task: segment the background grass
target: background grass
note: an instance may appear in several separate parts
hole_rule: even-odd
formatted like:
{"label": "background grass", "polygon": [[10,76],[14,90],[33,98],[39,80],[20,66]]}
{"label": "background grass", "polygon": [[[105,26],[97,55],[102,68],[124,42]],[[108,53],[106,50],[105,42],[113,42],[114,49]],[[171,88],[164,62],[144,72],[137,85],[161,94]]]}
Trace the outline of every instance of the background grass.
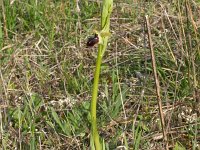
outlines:
{"label": "background grass", "polygon": [[[94,70],[97,48],[86,48],[87,37],[93,34],[93,29],[98,29],[100,25],[101,2],[95,1],[80,1],[77,5],[75,1],[50,0],[36,1],[32,0],[10,1],[4,0],[4,11],[1,12],[0,37],[0,114],[1,148],[7,149],[88,149],[90,145],[90,118],[89,111]],[[199,111],[200,93],[200,37],[200,2],[187,0],[155,1],[148,2],[144,1],[130,0],[123,1],[115,0],[111,23],[111,38],[109,42],[108,50],[105,54],[101,71],[98,110],[98,125],[100,129],[100,136],[104,139],[107,149],[163,149],[162,133],[156,98],[155,85],[152,70],[150,53],[145,23],[144,15],[149,15],[156,58],[157,70],[160,82],[164,113],[170,149],[199,149],[200,139]],[[3,15],[5,13],[8,37],[5,37]]]}

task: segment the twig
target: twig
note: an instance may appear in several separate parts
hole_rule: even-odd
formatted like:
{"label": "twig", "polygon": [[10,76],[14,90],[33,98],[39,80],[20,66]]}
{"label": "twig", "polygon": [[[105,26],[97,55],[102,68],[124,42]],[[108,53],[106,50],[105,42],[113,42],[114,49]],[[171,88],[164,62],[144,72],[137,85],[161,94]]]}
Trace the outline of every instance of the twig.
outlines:
{"label": "twig", "polygon": [[166,150],[168,150],[169,149],[168,144],[167,135],[165,129],[164,114],[163,116],[162,104],[160,92],[160,87],[158,78],[156,70],[155,56],[154,52],[152,39],[151,36],[150,24],[149,22],[148,15],[145,16],[146,22],[148,33],[149,44],[151,53],[152,60],[152,64],[154,76],[156,87],[157,97],[157,101],[159,109],[159,111],[161,122],[163,135],[166,148]]}
{"label": "twig", "polygon": [[2,10],[3,22],[4,38],[5,37],[6,38],[8,38],[7,28],[6,19],[4,5],[3,0],[2,0],[0,5],[2,6]]}

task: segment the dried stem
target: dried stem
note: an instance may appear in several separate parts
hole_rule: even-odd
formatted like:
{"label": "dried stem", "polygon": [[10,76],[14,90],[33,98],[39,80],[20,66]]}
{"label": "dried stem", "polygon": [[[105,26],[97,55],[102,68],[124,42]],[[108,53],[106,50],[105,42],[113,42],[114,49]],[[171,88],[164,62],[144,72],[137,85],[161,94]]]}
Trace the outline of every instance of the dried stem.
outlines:
{"label": "dried stem", "polygon": [[167,133],[166,135],[165,126],[164,117],[162,108],[162,104],[160,92],[160,88],[159,81],[156,70],[155,56],[154,52],[152,39],[151,36],[150,24],[149,21],[148,16],[145,16],[146,22],[148,33],[149,44],[151,53],[152,60],[152,64],[154,76],[156,87],[157,97],[157,101],[159,109],[159,111],[161,122],[163,135],[165,143],[166,149],[167,150],[169,149],[168,146]]}
{"label": "dried stem", "polygon": [[7,38],[8,38],[7,28],[6,19],[5,11],[4,6],[3,0],[1,2],[2,9],[3,23],[4,37]]}

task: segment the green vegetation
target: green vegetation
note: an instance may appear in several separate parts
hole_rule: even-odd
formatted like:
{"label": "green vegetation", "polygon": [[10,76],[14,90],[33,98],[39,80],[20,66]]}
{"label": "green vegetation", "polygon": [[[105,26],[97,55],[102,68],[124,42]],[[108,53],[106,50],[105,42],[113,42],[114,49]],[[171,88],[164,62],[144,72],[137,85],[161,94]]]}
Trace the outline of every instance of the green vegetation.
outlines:
{"label": "green vegetation", "polygon": [[[94,30],[101,31],[101,15],[102,5],[101,1],[80,1],[44,0],[40,1],[30,0],[11,1],[2,0],[0,10],[0,113],[0,133],[1,140],[0,147],[4,149],[85,149],[94,148],[94,142],[91,137],[91,118],[90,109],[95,67],[95,61],[97,57],[97,46],[86,48],[87,38],[94,34]],[[104,149],[145,149],[164,149],[160,117],[157,103],[155,82],[153,74],[152,61],[150,53],[149,40],[144,16],[148,14],[154,50],[158,77],[160,84],[160,91],[165,122],[165,129],[167,133],[169,147],[174,150],[185,149],[200,150],[200,66],[200,1],[176,0],[155,2],[124,0],[126,1],[114,0],[110,23],[110,35],[107,48],[103,56],[99,81],[97,112],[97,122],[100,141]],[[108,38],[107,34],[101,35]]]}

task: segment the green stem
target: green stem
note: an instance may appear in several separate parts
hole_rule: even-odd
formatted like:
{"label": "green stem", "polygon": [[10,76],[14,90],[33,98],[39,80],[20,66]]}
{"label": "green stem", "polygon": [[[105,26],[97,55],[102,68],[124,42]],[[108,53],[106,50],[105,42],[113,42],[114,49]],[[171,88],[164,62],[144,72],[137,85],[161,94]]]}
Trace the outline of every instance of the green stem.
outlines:
{"label": "green stem", "polygon": [[102,47],[103,46],[99,45],[98,50],[98,54],[96,62],[96,67],[94,79],[93,90],[92,94],[91,109],[91,114],[92,130],[92,137],[94,138],[94,142],[96,150],[100,150],[102,149],[101,146],[99,139],[99,136],[97,128],[96,117],[96,110],[97,102],[98,88],[99,78],[101,66],[102,57],[101,55],[102,51]]}
{"label": "green stem", "polygon": [[99,138],[98,130],[97,126],[96,109],[97,105],[98,87],[100,73],[101,67],[102,58],[106,49],[109,36],[108,37],[110,25],[110,16],[112,9],[113,4],[113,0],[103,0],[103,8],[101,16],[101,31],[98,35],[99,37],[98,54],[96,62],[96,68],[95,72],[93,88],[91,104],[91,126],[92,136],[91,138],[93,139],[95,147],[96,150],[102,150],[102,147]]}

